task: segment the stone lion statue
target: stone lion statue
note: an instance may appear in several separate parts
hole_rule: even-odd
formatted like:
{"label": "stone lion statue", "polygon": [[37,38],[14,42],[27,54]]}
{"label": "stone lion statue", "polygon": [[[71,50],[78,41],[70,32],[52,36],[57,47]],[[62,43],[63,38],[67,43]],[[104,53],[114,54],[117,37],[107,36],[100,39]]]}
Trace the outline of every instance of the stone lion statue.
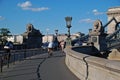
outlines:
{"label": "stone lion statue", "polygon": [[97,20],[94,22],[93,31],[94,32],[99,33],[97,32],[101,33],[104,32],[102,25],[102,22],[99,20]]}
{"label": "stone lion statue", "polygon": [[27,32],[32,32],[32,31],[34,28],[32,24],[27,24]]}

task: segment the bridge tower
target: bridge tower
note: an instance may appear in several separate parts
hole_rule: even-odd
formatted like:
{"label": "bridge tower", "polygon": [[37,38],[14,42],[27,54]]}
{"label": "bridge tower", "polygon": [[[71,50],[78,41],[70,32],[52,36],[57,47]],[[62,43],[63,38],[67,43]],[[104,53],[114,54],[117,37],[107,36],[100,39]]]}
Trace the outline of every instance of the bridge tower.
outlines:
{"label": "bridge tower", "polygon": [[109,8],[107,12],[108,17],[108,21],[110,21],[113,17],[117,20],[116,21],[112,21],[108,26],[108,28],[107,33],[110,34],[114,33],[117,29],[116,25],[119,21],[120,23],[120,7],[111,7],[113,8]]}

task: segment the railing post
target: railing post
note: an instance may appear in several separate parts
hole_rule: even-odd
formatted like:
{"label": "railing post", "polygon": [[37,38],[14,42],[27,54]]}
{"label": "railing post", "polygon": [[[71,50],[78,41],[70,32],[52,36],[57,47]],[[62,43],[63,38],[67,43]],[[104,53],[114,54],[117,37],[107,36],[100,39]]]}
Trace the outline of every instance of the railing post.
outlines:
{"label": "railing post", "polygon": [[19,59],[20,62],[21,60],[21,51],[18,55]]}
{"label": "railing post", "polygon": [[11,55],[9,51],[7,57],[8,58],[7,61],[7,68],[9,68],[10,57]]}
{"label": "railing post", "polygon": [[15,54],[14,52],[13,57],[14,59],[13,64],[15,64]]}
{"label": "railing post", "polygon": [[26,58],[26,49],[25,47],[24,54],[24,58]]}
{"label": "railing post", "polygon": [[1,70],[2,73],[3,63],[3,58],[2,54],[0,59],[2,60],[0,60],[1,62],[0,66]]}

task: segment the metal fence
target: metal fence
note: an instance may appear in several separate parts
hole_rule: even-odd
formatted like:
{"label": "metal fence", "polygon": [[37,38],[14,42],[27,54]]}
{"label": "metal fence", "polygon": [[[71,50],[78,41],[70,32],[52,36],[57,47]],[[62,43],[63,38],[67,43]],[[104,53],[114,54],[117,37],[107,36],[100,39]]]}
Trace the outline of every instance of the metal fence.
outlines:
{"label": "metal fence", "polygon": [[6,66],[7,66],[8,69],[9,67],[10,62],[11,63],[15,64],[16,61],[19,61],[24,60],[29,57],[39,54],[42,54],[46,52],[47,51],[40,48],[36,48],[34,49],[27,49],[15,50],[11,50],[10,53],[8,53],[4,51],[0,51],[0,70],[1,68],[0,72],[4,71],[3,70],[3,67]]}

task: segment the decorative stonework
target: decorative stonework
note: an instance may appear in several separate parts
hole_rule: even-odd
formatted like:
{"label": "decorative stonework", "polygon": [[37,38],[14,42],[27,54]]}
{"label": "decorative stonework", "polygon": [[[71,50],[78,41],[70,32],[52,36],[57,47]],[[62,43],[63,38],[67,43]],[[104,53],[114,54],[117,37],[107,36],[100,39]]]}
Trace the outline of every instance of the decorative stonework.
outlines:
{"label": "decorative stonework", "polygon": [[107,46],[105,41],[106,35],[104,32],[104,27],[103,29],[102,22],[100,20],[96,20],[94,23],[92,31],[89,33],[90,37],[89,42],[93,43],[95,48],[99,51],[101,51],[101,52],[106,50]]}
{"label": "decorative stonework", "polygon": [[120,51],[117,49],[113,49],[111,53],[109,54],[108,59],[111,60],[120,60]]}
{"label": "decorative stonework", "polygon": [[107,14],[108,15],[117,15],[118,14],[119,16],[120,12],[120,7],[112,7],[114,8],[109,8]]}
{"label": "decorative stonework", "polygon": [[28,24],[26,29],[28,33],[29,32],[33,32],[32,31],[34,28],[32,24]]}
{"label": "decorative stonework", "polygon": [[36,48],[41,46],[42,44],[42,35],[39,30],[35,29],[32,24],[28,24],[26,27],[26,32],[23,33],[24,41],[24,42],[27,46],[29,48]]}
{"label": "decorative stonework", "polygon": [[96,20],[94,23],[93,30],[93,32],[98,33],[102,33],[103,32],[102,23],[100,20]]}
{"label": "decorative stonework", "polygon": [[[108,17],[108,21],[109,21],[114,17],[118,23],[119,21],[120,23],[120,7],[112,7],[114,8],[109,8],[107,13]],[[117,28],[116,27],[116,23],[117,22],[113,21],[108,25],[108,34],[111,34],[115,32]]]}
{"label": "decorative stonework", "polygon": [[102,24],[103,23],[99,20],[96,20],[93,25],[93,27],[92,31],[88,34],[92,35],[96,35],[97,36],[103,34],[104,34],[104,30]]}

